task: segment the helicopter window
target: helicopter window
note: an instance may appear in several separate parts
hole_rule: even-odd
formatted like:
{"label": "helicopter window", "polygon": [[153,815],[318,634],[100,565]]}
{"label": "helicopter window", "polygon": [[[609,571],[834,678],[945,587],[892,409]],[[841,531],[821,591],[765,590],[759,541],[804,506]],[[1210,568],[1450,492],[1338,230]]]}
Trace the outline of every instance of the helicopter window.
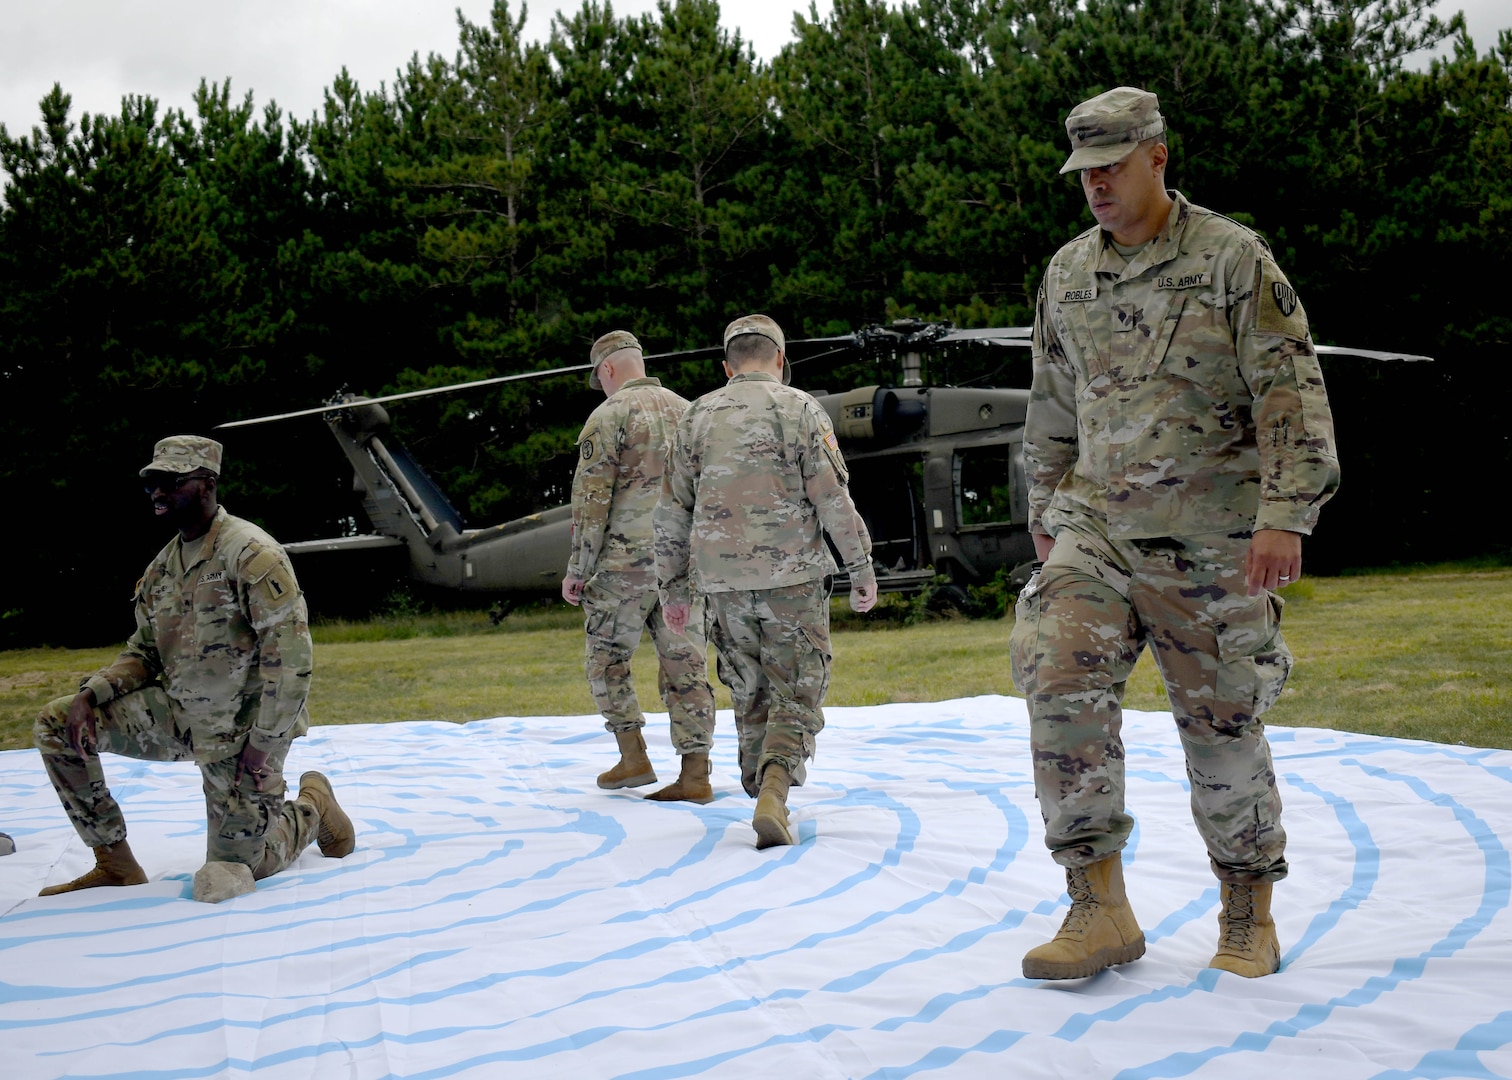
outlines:
{"label": "helicopter window", "polygon": [[962,526],[1009,523],[1015,519],[1014,449],[1010,444],[960,450],[956,458],[956,478],[959,497],[959,520]]}

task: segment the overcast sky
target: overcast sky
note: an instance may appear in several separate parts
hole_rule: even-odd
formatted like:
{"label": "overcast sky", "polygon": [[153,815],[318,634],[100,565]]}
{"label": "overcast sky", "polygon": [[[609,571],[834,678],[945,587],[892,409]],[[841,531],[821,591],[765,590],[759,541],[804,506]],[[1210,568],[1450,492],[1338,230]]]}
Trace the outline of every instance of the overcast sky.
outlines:
{"label": "overcast sky", "polygon": [[[492,0],[119,0],[0,0],[0,120],[14,137],[28,132],[39,120],[38,100],[58,81],[72,97],[74,120],[84,111],[117,113],[124,93],[146,94],[169,106],[187,107],[201,76],[217,82],[229,76],[236,98],[251,89],[259,106],[274,98],[283,109],[305,119],[319,108],[323,90],[344,65],[366,90],[388,81],[414,52],[455,55],[457,8],[475,23],[487,20]],[[722,0],[723,21],[770,60],[792,37],[792,10],[808,10],[807,0]],[[1512,5],[1505,0],[1440,0],[1440,13],[1463,9],[1480,52],[1495,42],[1497,29],[1512,26]],[[578,10],[577,0],[538,0],[530,5],[526,38],[545,39],[554,10]],[[655,0],[614,0],[613,9],[621,15],[655,10]],[[827,16],[831,0],[817,0],[820,18]]]}

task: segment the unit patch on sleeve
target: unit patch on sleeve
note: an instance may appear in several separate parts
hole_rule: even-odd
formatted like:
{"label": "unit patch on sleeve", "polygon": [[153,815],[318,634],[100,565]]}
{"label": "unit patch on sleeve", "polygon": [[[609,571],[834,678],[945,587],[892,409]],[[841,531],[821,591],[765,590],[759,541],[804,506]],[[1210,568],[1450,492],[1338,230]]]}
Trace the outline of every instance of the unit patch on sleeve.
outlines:
{"label": "unit patch on sleeve", "polygon": [[1259,290],[1256,299],[1258,306],[1256,329],[1262,333],[1277,334],[1297,340],[1305,340],[1308,335],[1308,325],[1305,311],[1297,294],[1280,270],[1267,255],[1261,258]]}

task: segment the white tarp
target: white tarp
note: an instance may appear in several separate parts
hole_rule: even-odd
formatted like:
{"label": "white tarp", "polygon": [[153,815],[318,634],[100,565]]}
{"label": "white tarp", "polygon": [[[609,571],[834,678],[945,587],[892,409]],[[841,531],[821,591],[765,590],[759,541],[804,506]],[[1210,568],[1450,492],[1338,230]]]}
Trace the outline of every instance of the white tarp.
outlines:
{"label": "white tarp", "polygon": [[[0,753],[0,829],[15,834],[20,851],[0,860],[0,1076],[5,1077],[544,1077],[1321,1077],[1512,1077],[1511,753],[1303,729],[1272,729],[1293,875],[1275,889],[1283,972],[1254,982],[1203,968],[1214,947],[1217,890],[1189,817],[1181,755],[1168,714],[1127,714],[1129,804],[1140,822],[1126,858],[1129,895],[1150,943],[1145,959],[1080,983],[1040,984],[1019,977],[1021,953],[1053,932],[1064,910],[1063,878],[1044,850],[1028,769],[1026,717],[1020,699],[986,697],[929,704],[830,709],[808,785],[792,794],[800,845],[757,853],[735,765],[731,720],[721,712],[712,805],[656,804],[595,788],[594,777],[614,760],[613,742],[593,716],[316,728],[294,747],[288,775],[321,767],[359,827],[357,852],[337,862],[310,851],[254,893],[212,908],[189,900],[190,880],[203,858],[203,806],[194,767],[105,759],[149,885],[37,899],[38,888],[80,874],[89,863],[32,751]],[[663,716],[646,728],[664,781],[676,775]]]}

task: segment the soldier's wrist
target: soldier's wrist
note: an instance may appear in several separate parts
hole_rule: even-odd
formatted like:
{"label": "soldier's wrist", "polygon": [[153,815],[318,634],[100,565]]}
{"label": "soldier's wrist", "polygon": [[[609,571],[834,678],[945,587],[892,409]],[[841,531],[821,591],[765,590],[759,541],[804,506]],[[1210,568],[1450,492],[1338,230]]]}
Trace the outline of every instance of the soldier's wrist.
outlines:
{"label": "soldier's wrist", "polygon": [[95,705],[103,704],[113,699],[114,695],[114,689],[107,679],[97,674],[81,682],[79,689],[81,693],[89,690],[93,695]]}
{"label": "soldier's wrist", "polygon": [[247,745],[261,753],[270,755],[279,750],[287,750],[292,740],[288,734],[273,735],[259,728],[254,727],[248,735]]}

